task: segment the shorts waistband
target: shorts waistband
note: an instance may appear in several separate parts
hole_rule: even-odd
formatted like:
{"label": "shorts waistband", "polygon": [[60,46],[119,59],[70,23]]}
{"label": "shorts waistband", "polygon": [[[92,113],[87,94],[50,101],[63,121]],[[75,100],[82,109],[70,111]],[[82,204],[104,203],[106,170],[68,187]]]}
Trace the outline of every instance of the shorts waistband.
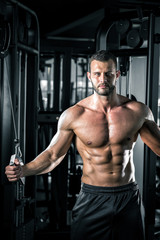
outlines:
{"label": "shorts waistband", "polygon": [[127,183],[129,184],[113,187],[109,187],[97,186],[86,184],[82,182],[81,189],[81,191],[85,192],[94,193],[112,193],[121,192],[133,190],[137,190],[139,189],[138,186],[137,182]]}

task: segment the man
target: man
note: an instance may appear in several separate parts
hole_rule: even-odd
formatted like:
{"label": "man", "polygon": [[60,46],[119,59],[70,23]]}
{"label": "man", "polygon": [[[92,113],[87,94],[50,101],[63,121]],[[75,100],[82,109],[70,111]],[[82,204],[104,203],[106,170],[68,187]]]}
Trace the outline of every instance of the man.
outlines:
{"label": "man", "polygon": [[133,160],[133,148],[139,133],[144,143],[148,146],[158,155],[160,155],[160,133],[158,127],[154,121],[152,113],[148,107],[142,103],[130,100],[127,98],[116,93],[116,83],[121,73],[117,69],[116,59],[111,53],[101,50],[94,54],[90,60],[90,69],[87,75],[93,86],[94,90],[94,94],[82,100],[73,106],[64,111],[59,120],[58,126],[58,130],[47,149],[42,152],[36,159],[21,167],[17,159],[14,166],[6,166],[6,175],[10,181],[15,181],[22,177],[31,175],[47,173],[52,170],[61,162],[68,150],[72,141],[74,135],[76,135],[76,146],[83,160],[82,188],[73,210],[73,219],[71,231],[71,240],[140,240],[144,239],[143,233],[142,220],[140,212],[141,203],[138,186],[135,181],[135,172]]}

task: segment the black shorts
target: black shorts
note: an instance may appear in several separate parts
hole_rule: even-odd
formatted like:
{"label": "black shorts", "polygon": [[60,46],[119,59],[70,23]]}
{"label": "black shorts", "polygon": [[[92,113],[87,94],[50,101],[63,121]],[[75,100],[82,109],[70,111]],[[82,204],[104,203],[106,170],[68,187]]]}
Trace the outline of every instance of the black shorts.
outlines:
{"label": "black shorts", "polygon": [[73,218],[71,228],[71,240],[144,240],[144,234],[142,218],[141,213],[141,200],[138,187],[135,182],[126,185],[115,187],[104,187],[94,186],[82,183],[82,187],[73,210],[72,215]]}

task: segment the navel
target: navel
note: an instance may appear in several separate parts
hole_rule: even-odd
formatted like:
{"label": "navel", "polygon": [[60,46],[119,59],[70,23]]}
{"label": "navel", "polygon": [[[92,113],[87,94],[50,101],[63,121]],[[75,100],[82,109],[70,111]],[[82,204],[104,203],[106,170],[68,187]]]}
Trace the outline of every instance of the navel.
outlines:
{"label": "navel", "polygon": [[87,141],[87,145],[91,145],[93,143],[91,141]]}

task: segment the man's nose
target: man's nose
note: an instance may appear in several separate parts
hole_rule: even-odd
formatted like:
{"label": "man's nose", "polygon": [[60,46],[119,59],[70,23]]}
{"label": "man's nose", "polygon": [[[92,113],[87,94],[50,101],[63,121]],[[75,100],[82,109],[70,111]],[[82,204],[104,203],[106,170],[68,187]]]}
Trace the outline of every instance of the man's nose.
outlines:
{"label": "man's nose", "polygon": [[103,83],[107,81],[107,76],[106,78],[105,74],[101,74],[100,77],[100,82]]}

